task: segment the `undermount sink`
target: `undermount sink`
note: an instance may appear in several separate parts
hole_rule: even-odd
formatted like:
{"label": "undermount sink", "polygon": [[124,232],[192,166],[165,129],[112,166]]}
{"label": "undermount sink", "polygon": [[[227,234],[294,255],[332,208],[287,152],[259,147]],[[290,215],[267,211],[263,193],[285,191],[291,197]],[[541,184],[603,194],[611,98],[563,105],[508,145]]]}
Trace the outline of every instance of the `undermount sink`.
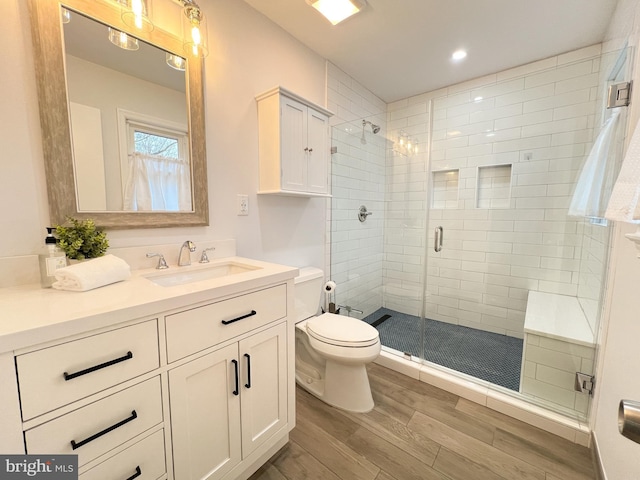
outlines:
{"label": "undermount sink", "polygon": [[260,267],[234,262],[229,262],[225,263],[217,263],[213,265],[204,266],[178,267],[185,270],[179,270],[163,273],[157,273],[145,275],[145,278],[156,284],[167,287],[180,285],[238,274],[260,269]]}

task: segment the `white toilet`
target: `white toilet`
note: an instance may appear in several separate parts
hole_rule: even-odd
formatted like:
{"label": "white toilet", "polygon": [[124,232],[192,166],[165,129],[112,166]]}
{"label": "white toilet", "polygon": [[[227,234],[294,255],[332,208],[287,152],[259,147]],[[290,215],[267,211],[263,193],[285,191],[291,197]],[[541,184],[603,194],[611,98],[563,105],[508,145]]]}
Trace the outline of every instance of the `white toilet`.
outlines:
{"label": "white toilet", "polygon": [[373,409],[374,405],[365,365],[376,359],[381,351],[381,345],[378,332],[375,328],[361,320],[341,315],[326,313],[316,317],[323,286],[323,271],[317,268],[307,267],[300,269],[300,274],[295,279],[295,295],[297,322],[295,331],[296,367],[296,381],[300,386],[328,404],[351,412],[367,412]]}

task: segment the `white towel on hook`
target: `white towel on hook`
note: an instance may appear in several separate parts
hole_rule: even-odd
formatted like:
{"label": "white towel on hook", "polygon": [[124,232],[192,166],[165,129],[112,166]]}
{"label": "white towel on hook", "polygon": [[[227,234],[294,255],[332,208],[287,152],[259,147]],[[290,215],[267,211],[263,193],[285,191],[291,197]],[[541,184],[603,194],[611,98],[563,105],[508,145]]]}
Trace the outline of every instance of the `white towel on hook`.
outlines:
{"label": "white towel on hook", "polygon": [[614,186],[607,208],[605,217],[610,220],[631,223],[640,223],[640,213],[638,209],[640,197],[640,122],[638,122],[628,146],[619,174]]}
{"label": "white towel on hook", "polygon": [[84,261],[76,264],[55,270],[55,277],[57,281],[52,285],[54,289],[77,291],[86,291],[110,284],[125,280],[131,276],[129,265],[123,260],[113,255],[109,254],[102,257]]}
{"label": "white towel on hook", "polygon": [[606,203],[613,185],[614,180],[615,152],[616,134],[620,110],[614,111],[604,124],[583,166],[575,188],[569,210],[568,215],[580,217],[604,217],[604,212],[606,208]]}

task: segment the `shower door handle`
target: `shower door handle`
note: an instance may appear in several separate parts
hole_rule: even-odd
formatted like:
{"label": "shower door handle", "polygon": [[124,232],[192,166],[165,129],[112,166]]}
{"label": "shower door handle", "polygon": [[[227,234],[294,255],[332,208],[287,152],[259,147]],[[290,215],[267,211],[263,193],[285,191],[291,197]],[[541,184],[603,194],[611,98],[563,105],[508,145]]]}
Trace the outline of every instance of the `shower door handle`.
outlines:
{"label": "shower door handle", "polygon": [[443,226],[438,226],[440,227],[436,227],[435,231],[434,246],[434,251],[439,253],[442,249],[443,245]]}

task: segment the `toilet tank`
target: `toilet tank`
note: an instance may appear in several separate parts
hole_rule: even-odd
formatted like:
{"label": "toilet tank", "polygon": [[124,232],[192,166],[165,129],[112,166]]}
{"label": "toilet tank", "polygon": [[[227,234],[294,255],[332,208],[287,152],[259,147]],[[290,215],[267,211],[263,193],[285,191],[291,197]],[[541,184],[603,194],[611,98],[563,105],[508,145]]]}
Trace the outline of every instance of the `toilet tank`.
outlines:
{"label": "toilet tank", "polygon": [[305,267],[299,269],[299,275],[294,279],[295,289],[295,298],[296,322],[315,316],[318,312],[321,298],[324,275],[322,270],[314,267]]}

